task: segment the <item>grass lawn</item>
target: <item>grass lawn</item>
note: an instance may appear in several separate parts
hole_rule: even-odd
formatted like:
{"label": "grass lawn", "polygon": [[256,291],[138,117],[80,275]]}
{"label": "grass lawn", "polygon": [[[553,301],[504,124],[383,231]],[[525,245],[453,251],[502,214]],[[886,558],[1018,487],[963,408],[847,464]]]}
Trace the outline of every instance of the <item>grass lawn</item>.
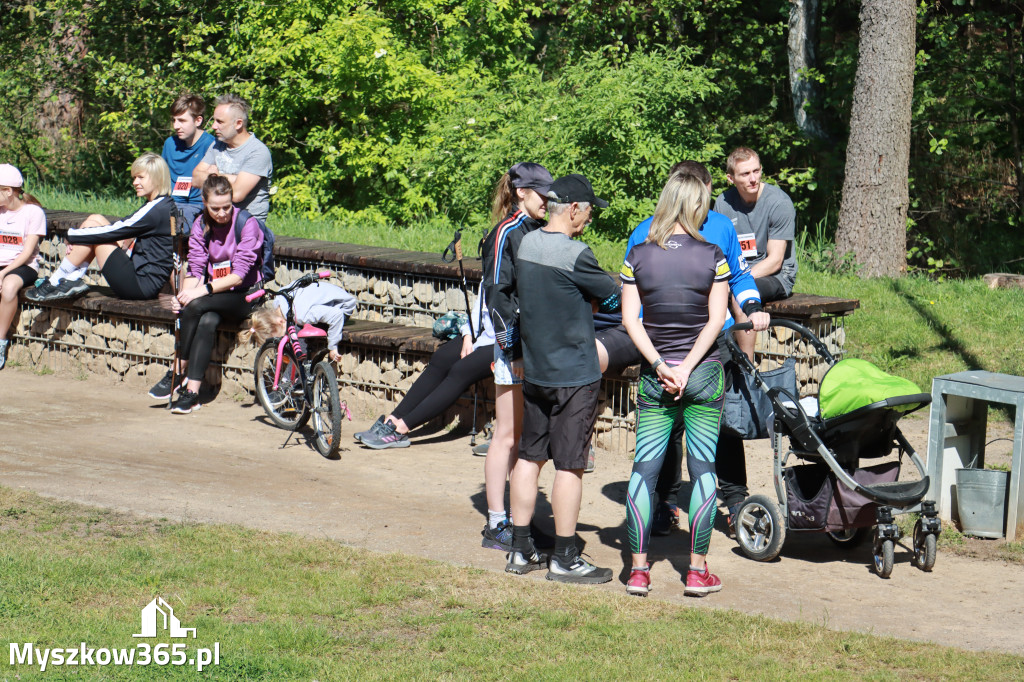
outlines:
{"label": "grass lawn", "polygon": [[636,675],[666,679],[1022,679],[1024,659],[848,633],[706,608],[693,608],[598,591],[525,580],[398,555],[379,555],[325,541],[228,527],[173,523],[47,500],[29,493],[0,488],[0,615],[4,644],[32,642],[38,647],[126,648],[172,640],[131,638],[140,628],[140,609],[158,595],[169,602],[183,626],[197,628],[197,639],[187,639],[189,649],[219,645],[220,663],[200,673],[189,667],[50,667],[44,674],[29,665],[4,663],[0,679],[154,679],[177,678],[277,680],[404,679],[621,679]]}

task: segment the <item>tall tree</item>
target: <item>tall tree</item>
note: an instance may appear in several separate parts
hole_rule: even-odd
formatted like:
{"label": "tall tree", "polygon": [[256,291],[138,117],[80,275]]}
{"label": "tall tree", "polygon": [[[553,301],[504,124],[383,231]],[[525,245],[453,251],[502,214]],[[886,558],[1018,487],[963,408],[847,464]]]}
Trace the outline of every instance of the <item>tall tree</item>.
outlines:
{"label": "tall tree", "polygon": [[820,0],[790,0],[788,44],[789,77],[795,122],[802,132],[810,137],[821,138],[827,137],[824,127],[809,108],[821,96],[814,76],[807,72],[818,70],[817,52],[820,18]]}
{"label": "tall tree", "polygon": [[836,240],[838,254],[852,253],[866,276],[900,276],[906,272],[906,222],[909,199],[908,174],[915,52],[916,10],[914,0],[863,0],[860,15],[860,40],[842,197]]}

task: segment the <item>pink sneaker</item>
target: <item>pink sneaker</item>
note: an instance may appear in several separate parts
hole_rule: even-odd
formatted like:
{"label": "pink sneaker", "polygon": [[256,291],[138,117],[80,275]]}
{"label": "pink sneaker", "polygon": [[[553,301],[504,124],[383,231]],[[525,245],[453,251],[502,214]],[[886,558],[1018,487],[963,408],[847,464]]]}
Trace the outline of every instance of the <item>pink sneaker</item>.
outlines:
{"label": "pink sneaker", "polygon": [[635,596],[646,597],[651,589],[650,584],[650,573],[649,569],[632,568],[626,587],[627,593]]}
{"label": "pink sneaker", "polygon": [[689,570],[687,574],[684,594],[691,596],[703,596],[710,593],[722,590],[722,584],[719,578],[715,575],[710,573],[706,565],[704,571],[700,572],[693,570]]}

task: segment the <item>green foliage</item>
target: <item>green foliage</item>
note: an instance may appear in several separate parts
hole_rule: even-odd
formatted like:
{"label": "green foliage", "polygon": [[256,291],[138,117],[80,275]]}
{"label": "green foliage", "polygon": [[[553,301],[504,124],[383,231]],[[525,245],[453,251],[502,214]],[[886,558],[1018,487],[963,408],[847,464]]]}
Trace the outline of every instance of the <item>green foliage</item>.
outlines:
{"label": "green foliage", "polygon": [[[20,166],[30,179],[88,190],[124,187],[126,167],[141,150],[158,149],[169,132],[167,106],[182,89],[208,97],[233,90],[254,104],[252,129],[271,149],[275,163],[275,207],[281,211],[389,223],[439,219],[457,224],[484,225],[491,188],[511,162],[532,158],[556,172],[583,171],[612,202],[594,228],[609,237],[621,236],[650,211],[669,165],[686,157],[707,162],[719,190],[724,187],[724,155],[738,144],[758,149],[768,176],[791,194],[805,228],[812,231],[839,205],[852,86],[857,60],[857,4],[822,0],[818,67],[804,74],[818,83],[822,96],[808,108],[830,134],[823,140],[803,139],[793,123],[787,75],[788,1],[752,3],[735,0],[438,0],[266,2],[262,0],[201,0],[185,5],[143,0],[8,0],[0,40],[0,85],[6,97],[0,112],[0,157]],[[920,4],[911,165],[912,187],[908,245],[911,269],[935,276],[954,276],[992,269],[1024,271],[1024,240],[1018,236],[1024,202],[1020,140],[1024,11],[1018,2],[939,0]]]}

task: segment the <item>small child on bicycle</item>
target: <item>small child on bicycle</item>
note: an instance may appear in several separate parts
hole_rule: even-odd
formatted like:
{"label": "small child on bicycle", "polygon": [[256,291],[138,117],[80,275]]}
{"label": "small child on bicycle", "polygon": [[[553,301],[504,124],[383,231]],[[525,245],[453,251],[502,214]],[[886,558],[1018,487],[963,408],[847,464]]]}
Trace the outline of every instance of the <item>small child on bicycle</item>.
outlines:
{"label": "small child on bicycle", "polygon": [[[327,343],[330,359],[335,362],[342,359],[336,348],[342,338],[342,332],[346,319],[354,313],[357,305],[356,298],[340,286],[324,281],[299,289],[294,298],[294,317],[297,325],[327,324]],[[239,334],[243,343],[252,341],[256,346],[261,346],[267,338],[282,337],[286,332],[286,314],[288,310],[288,303],[284,296],[279,296],[272,302],[254,310],[246,323],[249,327]]]}

